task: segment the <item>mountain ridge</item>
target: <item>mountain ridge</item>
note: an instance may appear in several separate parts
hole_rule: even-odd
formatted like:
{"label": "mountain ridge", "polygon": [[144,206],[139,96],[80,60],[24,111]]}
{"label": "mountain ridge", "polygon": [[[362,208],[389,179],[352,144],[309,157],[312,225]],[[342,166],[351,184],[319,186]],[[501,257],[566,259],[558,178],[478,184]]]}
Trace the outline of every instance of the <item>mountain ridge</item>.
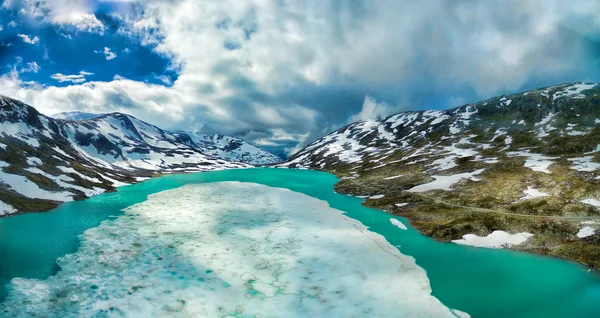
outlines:
{"label": "mountain ridge", "polygon": [[506,247],[571,259],[596,268],[600,267],[600,129],[600,85],[593,83],[566,83],[513,94],[507,94],[445,110],[408,111],[377,119],[349,124],[313,142],[276,167],[316,169],[334,173],[343,179],[336,186],[336,191],[367,198],[365,205],[381,209],[408,218],[413,226],[425,234],[441,241],[465,243],[464,237],[479,236],[483,241],[495,231],[502,231],[516,235],[533,234],[523,243]]}
{"label": "mountain ridge", "polygon": [[0,96],[0,198],[0,216],[19,213],[45,211],[65,201],[77,200],[108,191],[114,191],[116,186],[135,183],[158,174],[169,173],[206,171],[218,169],[239,168],[275,163],[281,159],[236,138],[223,136],[200,140],[202,136],[164,130],[129,115],[118,113],[102,114],[83,120],[55,119],[40,113],[33,107],[6,96]]}

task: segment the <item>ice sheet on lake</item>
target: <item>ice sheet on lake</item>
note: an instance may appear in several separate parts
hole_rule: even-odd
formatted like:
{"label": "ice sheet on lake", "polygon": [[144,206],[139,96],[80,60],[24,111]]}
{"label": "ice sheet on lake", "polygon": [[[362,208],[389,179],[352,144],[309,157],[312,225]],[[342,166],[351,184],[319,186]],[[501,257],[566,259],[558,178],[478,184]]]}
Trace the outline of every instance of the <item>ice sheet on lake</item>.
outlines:
{"label": "ice sheet on lake", "polygon": [[87,231],[82,236],[82,244],[78,251],[59,260],[61,271],[46,280],[13,279],[7,300],[0,305],[0,316],[28,316],[38,312],[50,316],[223,317],[345,317],[354,316],[377,317],[455,317],[452,313],[433,296],[425,271],[417,266],[413,258],[402,254],[382,237],[319,200],[292,191],[248,183],[226,182],[187,186],[151,195],[147,201],[128,208],[126,214]]}
{"label": "ice sheet on lake", "polygon": [[397,227],[403,230],[407,230],[406,224],[405,226],[400,220],[394,218],[390,218],[390,222]]}

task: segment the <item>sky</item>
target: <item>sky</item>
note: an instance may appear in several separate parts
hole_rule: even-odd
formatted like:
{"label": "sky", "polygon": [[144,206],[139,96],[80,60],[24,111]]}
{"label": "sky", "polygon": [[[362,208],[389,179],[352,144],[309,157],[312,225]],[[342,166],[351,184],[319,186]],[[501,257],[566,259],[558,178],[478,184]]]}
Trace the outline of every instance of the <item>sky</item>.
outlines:
{"label": "sky", "polygon": [[370,119],[408,110],[445,109],[507,93],[573,81],[600,82],[600,2],[592,0],[507,0],[503,1],[407,0],[145,0],[0,0],[0,93],[26,102],[46,115],[75,110],[97,113],[121,112],[130,114],[162,128],[232,135],[284,157],[325,134],[354,121]]}

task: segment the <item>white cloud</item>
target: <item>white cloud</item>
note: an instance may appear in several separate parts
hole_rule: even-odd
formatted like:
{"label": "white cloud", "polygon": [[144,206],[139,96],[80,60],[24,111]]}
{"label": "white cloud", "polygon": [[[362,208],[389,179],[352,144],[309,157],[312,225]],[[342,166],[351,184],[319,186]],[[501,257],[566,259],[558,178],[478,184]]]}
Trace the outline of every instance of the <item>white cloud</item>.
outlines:
{"label": "white cloud", "polygon": [[104,54],[106,58],[106,60],[111,60],[117,57],[118,56],[107,47],[104,47],[104,50],[102,51],[93,51],[97,54]]}
{"label": "white cloud", "polygon": [[35,61],[33,62],[28,62],[26,67],[20,69],[19,72],[22,73],[30,72],[37,73],[41,68]]}
{"label": "white cloud", "polygon": [[16,21],[10,21],[8,24],[9,27],[13,28],[17,26],[17,25]]}
{"label": "white cloud", "polygon": [[51,75],[51,78],[57,81],[62,83],[64,82],[81,83],[86,82],[86,80],[85,76],[93,75],[94,73],[87,72],[83,71],[80,71],[79,74],[67,75],[63,75],[65,74],[58,73]]}
{"label": "white cloud", "polygon": [[20,36],[24,42],[30,44],[34,45],[38,43],[39,43],[39,38],[36,36],[35,35],[32,39],[29,35],[25,34],[18,34],[19,38]]}
{"label": "white cloud", "polygon": [[93,14],[93,2],[85,0],[5,0],[2,7],[18,10],[19,14],[23,15],[36,20],[56,25],[75,28],[75,30],[102,33],[105,29],[105,25]]}
{"label": "white cloud", "polygon": [[364,102],[360,112],[352,116],[348,119],[348,123],[359,121],[365,121],[389,115],[398,109],[391,106],[383,102],[379,102],[370,96],[365,96]]}
{"label": "white cloud", "polygon": [[20,66],[23,64],[23,60],[20,56],[16,56],[18,57],[15,57],[15,62],[12,66],[10,72],[11,76],[16,77],[18,78],[19,74],[24,73],[38,73],[41,68],[35,61],[26,63],[27,64],[23,67]]}

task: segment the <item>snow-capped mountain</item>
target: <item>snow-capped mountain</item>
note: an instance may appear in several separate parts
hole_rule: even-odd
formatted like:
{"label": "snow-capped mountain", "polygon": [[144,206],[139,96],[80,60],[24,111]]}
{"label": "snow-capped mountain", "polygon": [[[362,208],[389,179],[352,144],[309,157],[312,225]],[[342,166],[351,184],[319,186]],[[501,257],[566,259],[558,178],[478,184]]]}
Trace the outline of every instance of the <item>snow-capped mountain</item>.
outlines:
{"label": "snow-capped mountain", "polygon": [[277,162],[277,157],[237,139],[229,137],[192,134],[166,131],[125,114],[115,113],[98,115],[84,120],[56,119],[42,115],[32,107],[13,99],[0,96],[0,216],[15,213],[47,210],[61,202],[80,199],[111,190],[120,185],[134,183],[159,173],[187,172],[246,167]]}
{"label": "snow-capped mountain", "polygon": [[[569,83],[515,94],[501,96],[447,110],[402,112],[385,118],[353,123],[315,141],[278,166],[283,167],[319,169],[335,173],[344,178],[335,186],[338,192],[367,197],[365,204],[409,218],[412,225],[427,235],[440,240],[472,244],[492,239],[494,230],[512,233],[527,242],[510,247],[568,258],[600,269],[600,149],[600,85],[591,83]],[[497,247],[511,245],[500,242]]]}
{"label": "snow-capped mountain", "polygon": [[258,148],[238,138],[216,134],[210,134],[194,133],[178,131],[171,132],[175,135],[181,134],[190,137],[195,145],[199,146],[204,152],[209,154],[214,157],[230,161],[244,162],[253,165],[263,165],[274,164],[280,162],[281,158]]}
{"label": "snow-capped mountain", "polygon": [[78,111],[73,111],[69,112],[64,112],[55,114],[50,117],[57,119],[74,120],[85,120],[93,118],[102,115],[100,114],[95,114],[86,112]]}
{"label": "snow-capped mountain", "polygon": [[[486,154],[493,148],[497,153],[528,158],[527,165],[537,170],[544,170],[558,158],[541,158],[551,155],[581,153],[596,153],[600,140],[596,141],[596,126],[600,121],[600,84],[577,83],[554,86],[512,95],[500,96],[484,101],[446,110],[402,112],[385,118],[353,123],[317,140],[292,156],[280,166],[291,167],[307,167],[321,169],[333,169],[340,166],[348,165],[353,167],[370,163],[390,164],[387,159],[402,153],[407,154],[396,159],[393,163],[408,163],[425,157],[436,160],[428,165],[427,171],[438,172],[449,170],[457,166],[455,160],[471,156],[475,161],[490,165],[496,164],[497,158]],[[591,161],[590,157],[573,160],[579,162]],[[566,142],[572,140],[586,140],[581,143]]]}

